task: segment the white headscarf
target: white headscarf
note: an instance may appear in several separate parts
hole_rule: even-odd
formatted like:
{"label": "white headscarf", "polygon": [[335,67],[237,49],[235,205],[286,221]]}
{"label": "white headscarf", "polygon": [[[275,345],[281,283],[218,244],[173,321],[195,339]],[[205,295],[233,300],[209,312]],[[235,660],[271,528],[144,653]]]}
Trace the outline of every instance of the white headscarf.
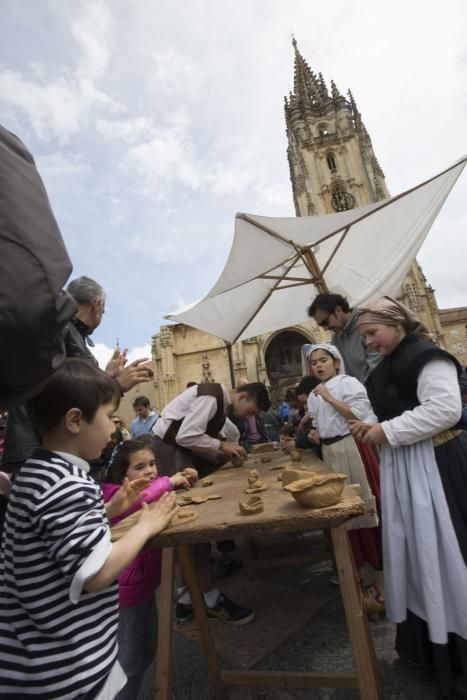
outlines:
{"label": "white headscarf", "polygon": [[320,343],[312,344],[307,354],[307,365],[309,374],[312,374],[311,367],[311,354],[315,351],[320,349],[324,350],[330,354],[335,359],[340,361],[340,365],[337,369],[337,374],[346,374],[345,368],[345,364],[342,356],[337,347],[330,343],[324,343]]}

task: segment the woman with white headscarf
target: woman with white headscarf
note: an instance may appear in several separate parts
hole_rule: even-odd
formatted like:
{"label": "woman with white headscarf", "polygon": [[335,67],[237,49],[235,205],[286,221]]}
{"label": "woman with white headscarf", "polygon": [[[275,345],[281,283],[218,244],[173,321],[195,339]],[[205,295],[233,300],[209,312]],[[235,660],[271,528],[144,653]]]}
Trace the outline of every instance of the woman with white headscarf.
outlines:
{"label": "woman with white headscarf", "polygon": [[[309,371],[321,382],[308,396],[308,410],[315,429],[309,433],[309,439],[320,444],[324,460],[333,470],[348,474],[348,483],[356,483],[360,485],[362,498],[366,507],[365,514],[348,522],[349,535],[356,565],[359,570],[365,565],[373,578],[368,582],[374,585],[374,570],[380,567],[381,559],[378,513],[376,503],[359,450],[350,432],[349,421],[356,420],[368,423],[376,422],[365,388],[356,378],[346,375],[343,359],[335,346],[327,343],[319,343],[311,346],[307,359]],[[366,604],[369,612],[383,612],[384,602],[381,592],[372,585],[363,591],[367,596]]]}
{"label": "woman with white headscarf", "polygon": [[380,423],[372,426],[354,425],[355,434],[368,443],[381,445],[381,486],[383,513],[383,544],[387,614],[397,625],[396,648],[400,655],[424,670],[434,670],[439,683],[442,698],[467,697],[467,433],[459,424],[462,408],[459,380],[460,366],[454,357],[434,344],[427,330],[407,308],[390,297],[383,297],[359,309],[357,324],[367,346],[379,352],[383,358],[367,381],[368,395]]}

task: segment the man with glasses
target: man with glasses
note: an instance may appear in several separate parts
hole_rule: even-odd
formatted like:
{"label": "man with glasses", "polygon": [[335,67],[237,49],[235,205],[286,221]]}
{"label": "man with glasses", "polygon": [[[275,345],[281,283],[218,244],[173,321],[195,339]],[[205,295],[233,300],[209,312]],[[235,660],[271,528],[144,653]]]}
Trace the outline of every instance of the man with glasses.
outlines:
{"label": "man with glasses", "polygon": [[379,354],[366,348],[356,325],[357,310],[350,308],[347,299],[339,294],[324,293],[317,296],[308,309],[308,314],[321,328],[334,332],[331,342],[337,347],[344,359],[346,374],[354,377],[363,383],[371,372],[381,359]]}

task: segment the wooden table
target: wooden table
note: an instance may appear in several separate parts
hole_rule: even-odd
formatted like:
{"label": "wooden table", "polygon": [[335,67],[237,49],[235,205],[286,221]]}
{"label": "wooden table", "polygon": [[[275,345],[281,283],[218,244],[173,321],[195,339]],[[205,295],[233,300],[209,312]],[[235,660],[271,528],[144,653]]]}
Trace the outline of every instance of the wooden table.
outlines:
{"label": "wooden table", "polygon": [[[171,669],[174,592],[174,570],[175,548],[192,601],[193,608],[206,658],[214,697],[226,698],[226,685],[253,686],[359,688],[361,700],[382,700],[381,680],[365,611],[362,604],[360,589],[344,523],[350,518],[363,513],[363,502],[350,488],[346,488],[344,498],[338,505],[320,510],[301,509],[276,478],[280,471],[270,468],[279,464],[279,458],[274,457],[271,462],[262,464],[259,455],[251,457],[242,468],[223,469],[211,475],[214,484],[208,488],[196,487],[189,493],[203,495],[218,493],[223,498],[188,507],[199,509],[199,518],[189,523],[169,527],[152,540],[150,545],[163,548],[159,612],[159,630],[156,669],[156,700],[169,700],[171,696]],[[219,671],[216,652],[190,553],[190,544],[312,530],[329,530],[331,537],[347,624],[355,665],[355,672],[324,673],[306,672]],[[247,472],[253,468],[258,469],[261,480],[268,484],[268,490],[261,494],[264,501],[264,513],[246,516],[240,514],[238,502],[249,497],[243,492],[247,485]],[[321,470],[324,464],[312,457],[304,459],[304,463]]]}

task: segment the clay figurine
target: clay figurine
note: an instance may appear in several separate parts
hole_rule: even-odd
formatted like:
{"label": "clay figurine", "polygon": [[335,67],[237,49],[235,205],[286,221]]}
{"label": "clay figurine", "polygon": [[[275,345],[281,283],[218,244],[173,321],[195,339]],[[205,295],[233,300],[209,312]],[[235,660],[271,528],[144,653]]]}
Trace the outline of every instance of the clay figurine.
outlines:
{"label": "clay figurine", "polygon": [[213,485],[213,480],[208,478],[206,478],[202,480],[202,486],[204,487],[208,487]]}
{"label": "clay figurine", "polygon": [[250,494],[262,492],[268,489],[267,485],[259,479],[259,474],[257,470],[253,469],[248,472],[248,488],[245,489],[245,493],[249,493]]}

